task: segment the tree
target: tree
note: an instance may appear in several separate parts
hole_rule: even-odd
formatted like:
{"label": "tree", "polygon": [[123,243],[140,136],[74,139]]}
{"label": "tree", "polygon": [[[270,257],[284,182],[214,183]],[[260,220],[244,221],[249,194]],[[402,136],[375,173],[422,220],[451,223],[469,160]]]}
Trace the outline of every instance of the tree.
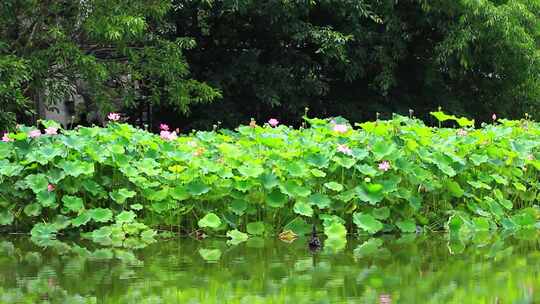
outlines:
{"label": "tree", "polygon": [[540,104],[538,46],[540,41],[538,33],[540,16],[538,0],[496,1],[481,0],[437,1],[418,0],[410,1],[331,0],[289,1],[177,0],[172,15],[179,36],[184,35],[195,38],[196,47],[186,53],[194,74],[223,90],[223,99],[218,105],[194,107],[192,127],[201,127],[220,120],[231,127],[252,117],[262,119],[279,115],[284,121],[299,122],[306,106],[316,116],[342,115],[355,120],[373,119],[376,113],[407,112],[411,107],[417,114],[426,113],[442,105],[448,111],[488,119],[493,110],[502,115],[516,117],[535,110]]}
{"label": "tree", "polygon": [[[18,103],[1,95],[1,104],[13,106],[18,111],[29,107],[25,99],[51,107],[74,94],[81,94],[87,103],[95,107],[97,116],[118,108],[138,110],[148,106],[165,104],[181,113],[187,113],[191,104],[210,102],[221,95],[218,91],[190,77],[188,65],[182,52],[194,46],[191,38],[178,36],[168,40],[163,38],[169,26],[165,18],[171,7],[170,1],[162,0],[78,0],[74,1],[40,0],[6,0],[1,3],[0,22],[1,59],[2,66],[9,67],[2,75],[2,80],[17,77],[15,81],[7,81],[17,93]],[[18,70],[25,70],[27,74],[16,76]],[[5,125],[13,119],[0,122]]]}

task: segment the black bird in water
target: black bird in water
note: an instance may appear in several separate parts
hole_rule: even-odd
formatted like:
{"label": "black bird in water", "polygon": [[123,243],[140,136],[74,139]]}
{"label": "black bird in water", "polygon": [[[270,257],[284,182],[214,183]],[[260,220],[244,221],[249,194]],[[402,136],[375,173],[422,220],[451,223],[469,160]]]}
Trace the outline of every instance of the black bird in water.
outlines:
{"label": "black bird in water", "polygon": [[320,249],[321,247],[321,242],[317,235],[316,226],[314,225],[313,224],[311,237],[308,244],[311,251],[316,251]]}

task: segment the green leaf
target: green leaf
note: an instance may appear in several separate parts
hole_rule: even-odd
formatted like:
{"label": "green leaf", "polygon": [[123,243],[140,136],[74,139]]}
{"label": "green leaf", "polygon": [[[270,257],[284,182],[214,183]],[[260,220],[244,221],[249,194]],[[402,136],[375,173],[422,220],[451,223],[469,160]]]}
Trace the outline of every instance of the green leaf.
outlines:
{"label": "green leaf", "polygon": [[469,157],[471,161],[472,161],[475,166],[479,166],[480,165],[483,163],[487,162],[489,159],[490,158],[486,155],[473,154]]}
{"label": "green leaf", "polygon": [[308,196],[311,194],[311,190],[308,188],[300,185],[296,182],[289,180],[282,185],[282,191],[292,197],[301,197],[303,198]]}
{"label": "green leaf", "polygon": [[298,162],[290,162],[286,163],[285,168],[288,172],[290,176],[297,177],[303,177],[307,175],[307,168],[305,164],[297,161]]}
{"label": "green leaf", "polygon": [[180,201],[187,200],[189,197],[190,199],[190,194],[185,185],[180,185],[174,188],[169,192],[171,196],[174,200]]}
{"label": "green leaf", "polygon": [[33,217],[37,216],[41,214],[41,205],[36,203],[34,203],[27,205],[24,209],[24,213],[29,216]]}
{"label": "green leaf", "polygon": [[243,176],[248,177],[255,178],[262,174],[264,171],[263,167],[259,165],[253,164],[244,164],[238,168],[239,173]]}
{"label": "green leaf", "polygon": [[120,204],[124,204],[127,199],[134,197],[137,193],[134,191],[129,190],[125,188],[121,188],[112,192],[109,194],[112,199],[117,203]]}
{"label": "green leaf", "polygon": [[194,181],[186,185],[186,188],[189,194],[193,196],[199,196],[204,194],[210,191],[210,187],[207,186],[207,185],[200,181]]}
{"label": "green leaf", "polygon": [[382,192],[374,193],[369,193],[369,192],[365,190],[363,186],[358,186],[355,188],[356,194],[360,200],[364,202],[368,202],[369,204],[374,205],[383,200],[384,196]]}
{"label": "green leaf", "polygon": [[248,240],[249,236],[245,233],[241,232],[236,229],[235,229],[227,232],[227,237],[231,239],[227,241],[227,243],[233,245],[237,245]]}
{"label": "green leaf", "polygon": [[489,231],[490,229],[490,224],[487,218],[479,217],[475,218],[473,218],[472,221],[474,225],[474,229],[477,231]]}
{"label": "green leaf", "polygon": [[206,249],[202,248],[198,250],[200,256],[206,261],[211,262],[215,262],[219,260],[222,254],[222,253],[220,249]]}
{"label": "green leaf", "polygon": [[381,208],[373,209],[372,212],[373,217],[379,220],[384,220],[390,217],[390,209],[387,207],[383,207]]}
{"label": "green leaf", "polygon": [[247,232],[252,235],[263,235],[265,231],[265,227],[263,222],[254,222],[247,224]]}
{"label": "green leaf", "polygon": [[88,211],[84,211],[77,217],[71,221],[72,226],[77,227],[81,227],[79,226],[86,225],[92,218],[91,213]]}
{"label": "green leaf", "polygon": [[68,209],[73,212],[78,212],[84,209],[84,204],[82,199],[81,198],[68,195],[67,195],[62,198],[63,205]]}
{"label": "green leaf", "polygon": [[325,156],[319,153],[315,153],[317,154],[312,154],[308,155],[305,159],[307,163],[320,169],[328,167],[329,161],[329,159]]}
{"label": "green leaf", "polygon": [[37,193],[36,197],[37,201],[41,204],[42,207],[52,207],[57,204],[56,203],[56,194],[54,191],[50,192],[46,190],[43,191],[38,193]]}
{"label": "green leaf", "polygon": [[332,202],[330,198],[326,195],[324,194],[317,193],[310,195],[308,198],[308,202],[313,205],[315,205],[320,209],[330,208]]}
{"label": "green leaf", "polygon": [[275,208],[280,208],[284,206],[288,201],[288,196],[282,193],[277,189],[274,189],[273,191],[269,193],[266,197],[266,202],[270,207]]}
{"label": "green leaf", "polygon": [[0,225],[10,225],[12,224],[14,220],[14,216],[13,215],[10,211],[6,210],[1,212],[0,213]]}
{"label": "green leaf", "polygon": [[362,164],[360,165],[356,165],[355,168],[363,174],[368,176],[373,177],[377,176],[380,173],[376,169],[366,164]]}
{"label": "green leaf", "polygon": [[328,182],[324,184],[325,187],[329,189],[334,191],[339,192],[343,190],[343,185],[340,184],[336,182],[331,181],[333,182]]}
{"label": "green leaf", "polygon": [[371,234],[373,234],[383,229],[383,224],[372,216],[373,215],[361,213],[355,213],[353,216],[353,221],[355,225]]}
{"label": "green leaf", "polygon": [[311,217],[313,214],[313,210],[312,208],[307,202],[303,201],[297,201],[294,206],[294,208],[293,208],[295,213],[309,217]]}
{"label": "green leaf", "polygon": [[202,228],[204,228],[208,227],[213,229],[217,229],[221,224],[222,223],[220,219],[216,214],[212,213],[208,213],[202,218],[198,221],[198,226]]}
{"label": "green leaf", "polygon": [[245,200],[241,199],[234,199],[229,206],[229,209],[234,213],[240,216],[244,214],[248,206],[248,204]]}
{"label": "green leaf", "polygon": [[380,141],[373,145],[372,150],[371,150],[375,158],[375,160],[379,161],[387,157],[393,153],[397,150],[396,146],[393,142],[385,141]]}
{"label": "green leaf", "polygon": [[28,186],[34,193],[38,193],[44,191],[46,191],[49,183],[48,182],[47,177],[43,174],[30,174],[32,175],[28,175],[25,179],[25,181]]}
{"label": "green leaf", "polygon": [[341,223],[334,221],[329,225],[324,228],[325,236],[326,234],[329,239],[346,239],[347,231],[344,225]]}
{"label": "green leaf", "polygon": [[132,211],[122,211],[120,214],[116,215],[116,223],[129,223],[133,222],[136,217],[136,214]]}
{"label": "green leaf", "polygon": [[349,157],[334,157],[333,160],[339,165],[344,168],[349,169],[355,165],[356,163],[356,159]]}
{"label": "green leaf", "polygon": [[367,192],[372,193],[370,194],[378,193],[383,190],[383,186],[382,184],[374,183],[366,183],[364,186]]}
{"label": "green leaf", "polygon": [[279,181],[275,175],[271,173],[265,173],[260,176],[261,182],[265,189],[269,190],[275,187],[279,184]]}
{"label": "green leaf", "polygon": [[306,222],[303,218],[299,216],[294,219],[286,225],[283,229],[284,231],[289,230],[293,231],[295,234],[299,235],[303,235],[307,234],[312,231],[311,230],[311,226],[308,224]]}
{"label": "green leaf", "polygon": [[97,222],[103,223],[111,221],[112,219],[113,214],[111,210],[102,208],[96,208],[88,211],[90,214],[93,220]]}
{"label": "green leaf", "polygon": [[43,223],[38,223],[36,224],[35,224],[31,231],[32,238],[33,237],[43,239],[52,239],[56,237],[56,232],[57,234],[58,230],[53,224]]}
{"label": "green leaf", "polygon": [[469,180],[466,182],[473,187],[477,189],[482,189],[491,190],[492,188],[488,185],[484,183],[479,181]]}
{"label": "green leaf", "polygon": [[416,232],[416,225],[415,221],[411,219],[406,219],[408,220],[404,220],[396,222],[396,225],[402,232],[407,233],[412,233]]}
{"label": "green leaf", "polygon": [[92,163],[81,161],[70,161],[62,160],[58,165],[59,168],[63,169],[66,174],[67,175],[75,177],[79,177],[81,175],[92,175],[94,172],[94,164]]}
{"label": "green leaf", "polygon": [[5,160],[1,160],[0,163],[0,176],[5,176],[10,177],[17,176],[21,173],[24,168],[24,167],[18,164],[14,163],[10,163],[9,161]]}
{"label": "green leaf", "polygon": [[457,182],[450,180],[449,179],[446,183],[446,187],[448,190],[448,191],[453,197],[460,198],[463,196],[465,192]]}
{"label": "green leaf", "polygon": [[318,177],[325,177],[326,175],[326,173],[325,172],[318,169],[311,169],[310,171],[313,176]]}

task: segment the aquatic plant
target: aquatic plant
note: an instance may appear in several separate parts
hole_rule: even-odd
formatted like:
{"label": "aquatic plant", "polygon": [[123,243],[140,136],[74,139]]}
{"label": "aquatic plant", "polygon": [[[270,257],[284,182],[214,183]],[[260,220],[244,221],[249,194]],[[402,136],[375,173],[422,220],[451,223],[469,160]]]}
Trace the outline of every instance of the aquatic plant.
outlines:
{"label": "aquatic plant", "polygon": [[130,237],[152,242],[156,229],[188,232],[202,230],[209,234],[229,235],[232,244],[245,240],[245,235],[275,235],[287,229],[299,235],[310,233],[311,222],[318,222],[329,239],[339,239],[348,233],[415,232],[421,227],[427,230],[448,230],[459,233],[497,229],[515,229],[536,227],[539,217],[540,125],[527,119],[513,121],[500,118],[475,130],[473,121],[438,111],[432,113],[441,126],[436,129],[410,117],[397,116],[387,121],[380,120],[352,125],[340,118],[330,119],[304,118],[308,127],[296,129],[273,123],[260,126],[255,123],[232,130],[200,131],[184,135],[169,131],[163,126],[160,136],[117,121],[120,115],[109,115],[111,120],[106,127],[81,127],[68,131],[51,121],[42,122],[46,137],[35,127],[20,126],[17,132],[3,135],[10,140],[0,142],[0,227],[20,231],[31,231],[32,235],[43,238],[53,238],[59,233],[77,233],[100,242],[121,245]]}

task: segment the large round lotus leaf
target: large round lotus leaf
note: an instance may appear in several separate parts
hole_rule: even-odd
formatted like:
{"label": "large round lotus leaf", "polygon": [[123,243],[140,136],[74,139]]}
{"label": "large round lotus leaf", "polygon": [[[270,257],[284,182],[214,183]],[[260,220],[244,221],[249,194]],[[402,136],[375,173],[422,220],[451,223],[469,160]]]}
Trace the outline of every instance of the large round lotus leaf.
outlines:
{"label": "large round lotus leaf", "polygon": [[119,204],[123,204],[127,199],[134,197],[137,193],[134,191],[129,190],[125,188],[121,188],[112,192],[109,194],[112,199],[117,203]]}
{"label": "large round lotus leaf", "polygon": [[265,231],[265,227],[263,222],[254,222],[247,224],[247,232],[252,235],[263,235]]}
{"label": "large round lotus leaf", "polygon": [[308,202],[312,204],[317,206],[320,209],[324,209],[330,207],[332,202],[330,198],[327,195],[319,193],[311,194],[308,198]]}
{"label": "large round lotus leaf", "polygon": [[227,237],[231,239],[227,241],[227,243],[233,245],[237,245],[248,240],[249,236],[245,233],[239,231],[235,229],[227,232]]}
{"label": "large round lotus leaf", "polygon": [[248,204],[245,200],[241,199],[234,199],[229,206],[229,209],[235,214],[240,216],[244,214],[248,206]]}
{"label": "large round lotus leaf", "polygon": [[242,175],[246,177],[257,177],[263,173],[265,171],[264,170],[260,165],[250,164],[245,164],[238,168],[238,170],[240,173]]}
{"label": "large round lotus leaf", "polygon": [[84,211],[86,212],[83,212],[78,216],[71,221],[71,223],[74,227],[78,227],[86,224],[92,219],[91,214],[89,211]]}
{"label": "large round lotus leaf", "polygon": [[110,209],[100,208],[97,208],[89,210],[91,216],[94,221],[104,223],[104,222],[108,222],[112,220],[113,213]]}
{"label": "large round lotus leaf", "polygon": [[284,231],[289,230],[293,232],[298,235],[303,235],[307,234],[312,231],[311,230],[311,226],[308,224],[306,222],[303,218],[299,216],[287,224],[283,229]]}
{"label": "large round lotus leaf", "polygon": [[116,215],[116,219],[115,217],[116,223],[125,223],[134,222],[132,221],[136,218],[136,214],[132,211],[122,211],[120,214]]}
{"label": "large round lotus leaf", "polygon": [[343,224],[336,221],[329,225],[325,227],[324,231],[326,235],[327,235],[329,239],[345,239],[347,234],[346,228]]}
{"label": "large round lotus leaf", "polygon": [[77,212],[81,211],[84,207],[83,201],[81,198],[67,195],[62,198],[62,200],[63,204],[66,208],[70,210],[70,211]]}
{"label": "large round lotus leaf", "polygon": [[220,219],[216,214],[212,213],[208,213],[202,218],[198,221],[198,226],[202,228],[206,228],[206,227],[214,229],[218,228],[221,224],[222,223]]}
{"label": "large round lotus leaf", "polygon": [[328,182],[324,184],[325,187],[331,190],[338,192],[343,190],[343,185],[342,185],[339,183],[335,182],[331,181],[333,182]]}
{"label": "large round lotus leaf", "polygon": [[210,187],[208,186],[204,183],[200,181],[194,181],[186,185],[186,188],[189,194],[193,196],[199,196],[206,193],[210,191]]}
{"label": "large round lotus leaf", "polygon": [[48,182],[47,177],[43,174],[30,174],[32,175],[28,175],[25,179],[25,181],[28,186],[34,193],[38,193],[47,190]]}
{"label": "large round lotus leaf", "polygon": [[383,228],[383,224],[372,216],[373,215],[361,213],[355,213],[353,216],[353,220],[354,224],[358,226],[361,229],[366,231],[371,234],[373,234],[379,231]]}
{"label": "large round lotus leaf", "polygon": [[304,201],[297,201],[294,206],[294,208],[293,208],[295,213],[305,216],[310,217],[313,215],[313,210],[310,204]]}
{"label": "large round lotus leaf", "polygon": [[271,207],[276,208],[280,208],[284,206],[287,203],[288,199],[287,195],[286,195],[282,193],[277,189],[275,189],[275,190],[269,193],[266,197],[266,203]]}
{"label": "large round lotus leaf", "polygon": [[43,191],[38,193],[37,193],[36,197],[37,201],[41,204],[42,207],[51,207],[55,205],[56,203],[56,194],[54,191],[50,192],[46,190]]}
{"label": "large round lotus leaf", "polygon": [[411,219],[406,219],[408,220],[404,220],[396,222],[396,225],[402,232],[407,233],[414,233],[416,230],[416,225],[415,221]]}
{"label": "large round lotus leaf", "polygon": [[29,216],[33,217],[37,216],[41,214],[41,205],[40,205],[36,203],[34,203],[27,205],[24,209],[24,213]]}

